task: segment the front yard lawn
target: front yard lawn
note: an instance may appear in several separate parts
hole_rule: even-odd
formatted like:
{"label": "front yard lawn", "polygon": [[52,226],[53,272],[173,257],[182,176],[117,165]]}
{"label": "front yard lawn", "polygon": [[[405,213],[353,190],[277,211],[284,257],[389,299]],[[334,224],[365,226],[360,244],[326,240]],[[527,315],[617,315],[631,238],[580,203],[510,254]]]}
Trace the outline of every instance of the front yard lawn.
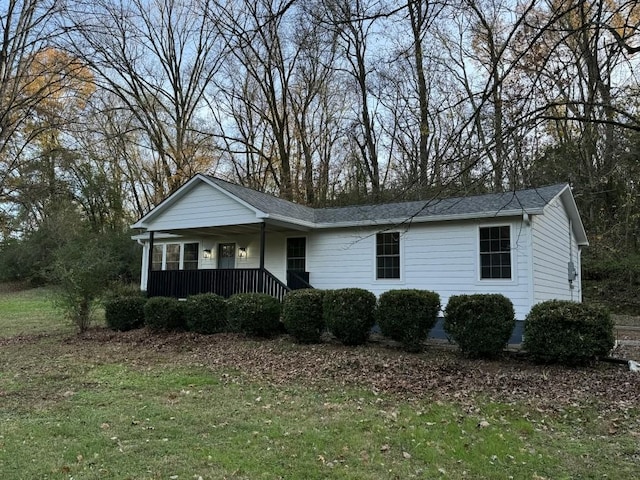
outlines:
{"label": "front yard lawn", "polygon": [[535,366],[515,357],[493,362],[464,360],[449,346],[434,343],[424,354],[409,354],[375,343],[354,349],[332,344],[298,346],[285,336],[270,341],[256,341],[233,335],[151,334],[145,330],[117,333],[98,327],[79,337],[63,326],[30,328],[20,336],[15,314],[0,310],[0,478],[15,479],[261,479],[389,479],[422,478],[521,479],[636,478],[640,467],[640,377],[619,365],[599,364],[592,368],[571,369]]}

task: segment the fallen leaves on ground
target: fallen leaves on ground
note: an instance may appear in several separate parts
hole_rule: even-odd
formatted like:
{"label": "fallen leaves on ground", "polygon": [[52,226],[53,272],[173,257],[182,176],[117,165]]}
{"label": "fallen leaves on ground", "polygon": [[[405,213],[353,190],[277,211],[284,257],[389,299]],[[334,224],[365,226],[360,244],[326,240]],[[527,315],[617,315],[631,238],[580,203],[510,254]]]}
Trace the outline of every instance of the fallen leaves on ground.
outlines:
{"label": "fallen leaves on ground", "polygon": [[467,403],[478,395],[500,402],[523,402],[542,410],[555,410],[595,402],[599,408],[611,411],[625,411],[635,406],[640,394],[640,376],[619,364],[598,363],[590,367],[574,368],[534,365],[520,355],[510,354],[499,360],[475,360],[463,358],[453,346],[437,342],[429,343],[422,354],[411,354],[376,342],[358,347],[348,347],[333,343],[313,345],[297,345],[287,335],[271,340],[256,340],[233,334],[221,334],[208,336],[189,333],[152,334],[144,329],[120,333],[102,329],[94,329],[80,336],[69,337],[66,341],[81,350],[86,347],[87,356],[95,353],[93,346],[96,342],[112,346],[109,355],[120,355],[127,359],[143,356],[147,353],[161,354],[176,362],[219,369],[232,369],[246,376],[277,385],[298,383],[321,388],[365,387],[376,393],[389,393],[408,398],[428,397]]}

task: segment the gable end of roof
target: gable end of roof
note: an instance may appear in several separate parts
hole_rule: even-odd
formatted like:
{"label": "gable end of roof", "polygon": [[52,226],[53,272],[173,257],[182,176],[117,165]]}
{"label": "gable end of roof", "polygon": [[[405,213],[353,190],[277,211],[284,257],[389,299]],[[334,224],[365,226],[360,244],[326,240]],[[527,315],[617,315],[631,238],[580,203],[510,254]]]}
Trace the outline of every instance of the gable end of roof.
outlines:
{"label": "gable end of roof", "polygon": [[263,217],[267,214],[254,206],[235,196],[230,192],[211,181],[211,177],[201,174],[197,174],[192,177],[176,191],[167,197],[155,207],[133,224],[130,228],[139,229],[147,228],[149,222],[169,208],[179,200],[184,197],[200,183],[204,183],[241,204],[247,208],[255,212],[258,218]]}

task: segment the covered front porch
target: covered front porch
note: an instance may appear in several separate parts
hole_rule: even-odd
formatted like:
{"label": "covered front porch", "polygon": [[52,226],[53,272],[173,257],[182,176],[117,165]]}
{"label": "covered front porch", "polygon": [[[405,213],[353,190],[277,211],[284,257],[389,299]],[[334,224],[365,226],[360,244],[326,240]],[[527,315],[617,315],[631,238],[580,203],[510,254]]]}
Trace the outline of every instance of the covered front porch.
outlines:
{"label": "covered front porch", "polygon": [[309,274],[306,270],[306,239],[304,232],[281,223],[263,221],[253,224],[158,231],[149,231],[143,235],[145,252],[141,289],[146,290],[148,296],[166,296],[182,298],[201,293],[213,293],[226,297],[239,293],[265,293],[281,300],[291,290],[301,288],[312,288],[309,282]]}

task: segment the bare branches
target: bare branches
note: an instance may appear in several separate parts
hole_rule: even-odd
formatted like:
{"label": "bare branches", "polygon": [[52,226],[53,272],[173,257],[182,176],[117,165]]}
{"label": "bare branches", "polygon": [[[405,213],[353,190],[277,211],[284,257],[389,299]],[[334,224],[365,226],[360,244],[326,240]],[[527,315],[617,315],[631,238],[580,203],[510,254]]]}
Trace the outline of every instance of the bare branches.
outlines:
{"label": "bare branches", "polygon": [[79,0],[68,10],[69,26],[64,46],[83,59],[95,70],[100,87],[116,96],[129,109],[148,139],[148,151],[157,161],[162,173],[158,180],[154,202],[158,201],[196,172],[211,167],[213,152],[202,150],[203,146],[211,147],[207,140],[208,134],[197,128],[199,111],[204,105],[206,89],[220,68],[222,47],[217,31],[211,23],[211,2],[190,2],[181,0],[120,2],[113,0],[85,3]]}
{"label": "bare branches", "polygon": [[29,143],[29,136],[20,135],[20,130],[36,107],[60,86],[52,82],[42,82],[36,88],[33,68],[37,53],[48,45],[54,34],[49,22],[57,7],[54,1],[38,0],[6,0],[0,8],[0,26],[2,30],[0,41],[0,202],[3,198],[6,178],[12,173],[20,158],[20,153]]}

